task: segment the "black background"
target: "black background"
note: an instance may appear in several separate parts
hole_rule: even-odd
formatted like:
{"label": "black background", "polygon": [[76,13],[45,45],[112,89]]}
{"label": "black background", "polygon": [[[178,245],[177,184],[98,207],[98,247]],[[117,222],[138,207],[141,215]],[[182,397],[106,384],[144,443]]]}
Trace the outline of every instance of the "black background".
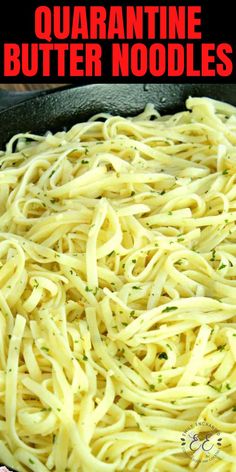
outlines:
{"label": "black background", "polygon": [[[76,83],[107,82],[150,82],[205,82],[224,82],[236,83],[236,33],[234,9],[232,0],[225,0],[222,2],[217,2],[213,0],[167,0],[163,1],[143,0],[113,1],[103,0],[92,1],[90,0],[65,2],[58,0],[45,1],[39,0],[25,0],[21,2],[1,1],[0,13],[0,82],[19,82],[17,83],[26,82],[39,83],[54,82],[63,83],[67,81]],[[103,77],[95,78],[72,78],[68,76],[59,78],[56,75],[56,69],[53,70],[52,76],[43,78],[39,76],[31,78],[22,76],[7,78],[3,76],[3,42],[10,42],[16,43],[27,42],[37,42],[34,32],[34,12],[37,6],[42,5],[68,5],[72,6],[79,5],[102,5],[108,7],[113,4],[122,5],[192,5],[202,5],[202,42],[213,42],[217,44],[224,42],[230,43],[233,48],[233,73],[230,77],[188,78],[184,77],[176,78],[169,77],[155,78],[148,76],[137,78],[132,77],[116,78],[111,78],[110,67],[111,48],[108,41],[101,41],[103,48],[103,56],[106,60],[103,61]],[[200,57],[200,40],[197,40],[195,63],[197,67]],[[147,45],[152,43],[146,42]]]}

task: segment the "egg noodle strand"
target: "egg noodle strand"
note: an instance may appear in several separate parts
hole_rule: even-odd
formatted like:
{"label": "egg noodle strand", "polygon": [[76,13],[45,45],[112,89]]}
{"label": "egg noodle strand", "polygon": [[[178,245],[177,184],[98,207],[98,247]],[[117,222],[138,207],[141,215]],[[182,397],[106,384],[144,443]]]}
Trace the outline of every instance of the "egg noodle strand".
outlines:
{"label": "egg noodle strand", "polygon": [[[151,104],[138,117],[126,118],[103,113],[66,131],[41,136],[25,133],[14,136],[0,155],[0,462],[19,471],[98,472],[120,471],[147,472],[183,472],[189,470],[216,472],[236,472],[236,153],[236,108],[207,98],[188,98],[186,111],[162,118]],[[207,455],[201,447],[195,453],[184,449],[180,442],[184,431],[196,431],[205,421],[213,430],[211,441],[221,435],[222,444]]]}

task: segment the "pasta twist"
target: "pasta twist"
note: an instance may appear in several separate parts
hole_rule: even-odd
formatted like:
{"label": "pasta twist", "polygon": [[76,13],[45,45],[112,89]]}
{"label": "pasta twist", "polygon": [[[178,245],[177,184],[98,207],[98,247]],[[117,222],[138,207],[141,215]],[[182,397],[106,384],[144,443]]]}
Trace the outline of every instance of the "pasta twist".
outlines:
{"label": "pasta twist", "polygon": [[[207,98],[188,98],[186,111],[161,117],[151,104],[138,117],[130,118],[101,114],[64,132],[42,136],[24,133],[13,136],[0,158],[0,462],[19,471],[94,472],[118,471],[149,472],[182,472],[189,470],[216,472],[234,472],[236,468],[236,227],[236,108]],[[181,446],[181,434],[197,422],[207,422],[222,434],[222,444],[215,456],[201,459],[196,451],[190,457]]]}

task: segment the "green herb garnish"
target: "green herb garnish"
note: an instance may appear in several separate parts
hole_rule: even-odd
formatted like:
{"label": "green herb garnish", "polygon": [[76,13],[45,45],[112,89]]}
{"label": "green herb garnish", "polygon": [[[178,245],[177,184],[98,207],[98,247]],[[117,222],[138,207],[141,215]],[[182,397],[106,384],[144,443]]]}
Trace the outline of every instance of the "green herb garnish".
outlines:
{"label": "green herb garnish", "polygon": [[158,356],[159,359],[163,359],[167,360],[168,358],[168,356],[166,352],[161,352]]}
{"label": "green herb garnish", "polygon": [[179,308],[175,306],[171,307],[166,307],[163,311],[162,309],[162,313],[173,311]]}

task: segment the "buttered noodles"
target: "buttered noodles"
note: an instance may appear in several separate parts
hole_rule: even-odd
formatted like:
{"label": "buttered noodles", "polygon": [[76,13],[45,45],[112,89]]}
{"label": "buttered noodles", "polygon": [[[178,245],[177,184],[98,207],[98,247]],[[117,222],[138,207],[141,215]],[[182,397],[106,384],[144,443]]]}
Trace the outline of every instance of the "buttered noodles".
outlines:
{"label": "buttered noodles", "polygon": [[[96,472],[116,471],[167,472],[196,471],[230,472],[236,470],[236,199],[235,171],[236,167],[236,109],[229,105],[204,98],[188,98],[186,111],[161,118],[152,105],[148,105],[143,113],[133,119],[101,114],[84,123],[79,123],[67,132],[37,136],[27,133],[12,137],[0,159],[0,462],[21,471]],[[192,449],[187,442],[205,423],[202,439],[210,432],[212,449],[207,453],[201,438]],[[184,432],[186,445],[180,441]]]}

